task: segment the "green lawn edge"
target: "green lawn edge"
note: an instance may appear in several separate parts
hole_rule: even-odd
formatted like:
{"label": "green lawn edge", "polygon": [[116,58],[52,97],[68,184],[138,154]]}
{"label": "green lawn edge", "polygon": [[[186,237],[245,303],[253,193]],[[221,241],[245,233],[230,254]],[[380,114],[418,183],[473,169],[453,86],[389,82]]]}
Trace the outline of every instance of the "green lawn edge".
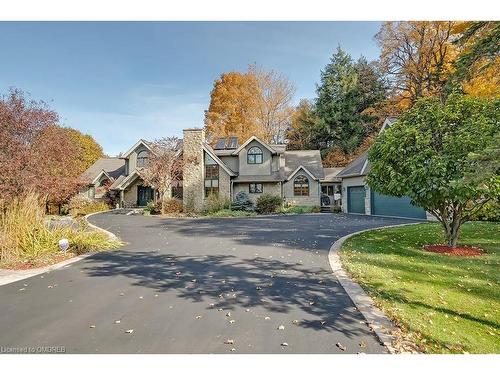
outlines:
{"label": "green lawn edge", "polygon": [[463,225],[459,244],[476,246],[485,250],[486,254],[479,257],[458,257],[431,253],[423,250],[422,245],[443,243],[441,227],[438,223],[427,223],[368,231],[349,238],[342,246],[340,256],[343,266],[351,277],[356,280],[386,314],[399,325],[407,338],[416,343],[421,351],[429,353],[500,353],[500,223],[482,222],[471,222]]}

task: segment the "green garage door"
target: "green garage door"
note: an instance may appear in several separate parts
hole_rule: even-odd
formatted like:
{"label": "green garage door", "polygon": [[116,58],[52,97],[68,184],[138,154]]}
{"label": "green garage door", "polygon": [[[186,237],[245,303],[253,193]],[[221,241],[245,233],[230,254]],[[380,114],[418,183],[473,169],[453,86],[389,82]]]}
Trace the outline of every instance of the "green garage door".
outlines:
{"label": "green garage door", "polygon": [[365,214],[365,190],[364,186],[352,186],[347,188],[347,207],[348,213],[356,213]]}
{"label": "green garage door", "polygon": [[425,210],[417,206],[412,205],[410,202],[410,198],[406,197],[396,197],[379,194],[379,193],[372,191],[371,198],[371,211],[372,215],[392,216],[399,217],[404,217],[422,219],[426,218]]}

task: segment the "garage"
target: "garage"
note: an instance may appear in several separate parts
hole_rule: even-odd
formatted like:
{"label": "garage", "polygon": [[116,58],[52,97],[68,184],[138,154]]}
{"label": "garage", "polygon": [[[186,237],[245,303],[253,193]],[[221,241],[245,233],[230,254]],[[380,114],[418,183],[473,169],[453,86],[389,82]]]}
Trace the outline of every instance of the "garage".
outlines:
{"label": "garage", "polygon": [[365,214],[365,186],[348,186],[347,189],[347,207],[348,213],[352,213]]}
{"label": "garage", "polygon": [[371,214],[374,215],[387,216],[412,218],[421,219],[426,219],[426,215],[425,210],[420,207],[412,205],[410,202],[410,198],[406,197],[394,197],[385,195],[372,191],[371,194]]}

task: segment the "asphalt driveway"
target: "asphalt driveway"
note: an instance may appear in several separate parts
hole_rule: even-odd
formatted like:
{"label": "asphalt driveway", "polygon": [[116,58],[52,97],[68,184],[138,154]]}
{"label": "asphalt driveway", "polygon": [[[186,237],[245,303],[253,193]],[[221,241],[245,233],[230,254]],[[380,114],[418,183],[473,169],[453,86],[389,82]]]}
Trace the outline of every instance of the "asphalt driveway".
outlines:
{"label": "asphalt driveway", "polygon": [[115,211],[91,217],[90,222],[111,231],[128,243],[120,249],[96,254],[62,269],[0,287],[0,348],[60,346],[68,353],[380,353],[385,351],[332,273],[328,261],[328,251],[332,243],[341,236],[363,229],[407,222],[410,220],[336,214],[322,214],[225,219],[172,219],[127,215]]}

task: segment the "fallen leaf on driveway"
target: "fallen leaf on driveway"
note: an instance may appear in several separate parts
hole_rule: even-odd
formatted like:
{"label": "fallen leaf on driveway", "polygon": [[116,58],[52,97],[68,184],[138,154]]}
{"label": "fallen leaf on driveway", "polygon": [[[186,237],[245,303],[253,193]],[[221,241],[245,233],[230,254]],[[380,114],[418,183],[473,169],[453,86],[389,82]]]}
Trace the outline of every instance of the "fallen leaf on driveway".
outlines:
{"label": "fallen leaf on driveway", "polygon": [[134,330],[132,329],[128,329],[130,330],[126,330],[125,333],[132,334]]}
{"label": "fallen leaf on driveway", "polygon": [[286,328],[282,325],[279,325],[277,329],[279,330],[283,330]]}
{"label": "fallen leaf on driveway", "polygon": [[95,328],[97,326],[93,325],[90,325],[89,328]]}
{"label": "fallen leaf on driveway", "polygon": [[345,345],[344,347],[339,341],[336,345],[340,350],[345,351],[346,349]]}
{"label": "fallen leaf on driveway", "polygon": [[24,291],[26,289],[24,288],[20,288],[19,291]]}
{"label": "fallen leaf on driveway", "polygon": [[284,347],[286,347],[290,345],[286,342],[284,342],[280,345]]}

